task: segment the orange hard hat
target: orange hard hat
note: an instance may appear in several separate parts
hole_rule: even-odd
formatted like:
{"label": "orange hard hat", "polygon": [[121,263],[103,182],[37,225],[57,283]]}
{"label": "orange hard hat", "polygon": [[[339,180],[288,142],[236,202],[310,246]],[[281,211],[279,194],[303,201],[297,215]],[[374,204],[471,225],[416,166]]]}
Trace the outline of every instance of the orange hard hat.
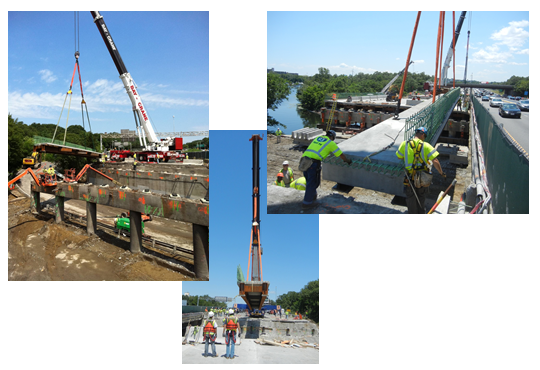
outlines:
{"label": "orange hard hat", "polygon": [[277,175],[277,177],[284,177],[283,173],[279,172]]}

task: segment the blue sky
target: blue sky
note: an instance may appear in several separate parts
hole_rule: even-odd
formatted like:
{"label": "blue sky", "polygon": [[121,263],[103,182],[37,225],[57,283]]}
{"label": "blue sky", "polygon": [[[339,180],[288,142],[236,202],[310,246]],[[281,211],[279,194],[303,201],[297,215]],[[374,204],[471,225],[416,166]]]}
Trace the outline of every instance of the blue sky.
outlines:
{"label": "blue sky", "polygon": [[[135,81],[156,132],[205,131],[209,130],[209,12],[114,12],[102,11],[102,15],[117,46],[126,67]],[[59,118],[75,65],[75,34],[74,11],[59,12],[8,12],[8,110],[14,117],[25,123],[57,123]],[[85,100],[88,108],[93,132],[118,132],[122,129],[136,130],[130,101],[124,89],[117,70],[89,11],[79,12],[79,60]],[[80,85],[76,74],[74,82],[69,125],[82,125]],[[68,97],[60,123],[64,128],[67,116]],[[202,137],[185,137],[185,143]]]}
{"label": "blue sky", "polygon": [[[367,11],[363,12],[268,12],[267,33],[267,68],[307,75],[317,74],[319,67],[329,68],[331,74],[372,73],[376,71],[398,72],[404,68],[416,19],[417,12],[388,12]],[[496,11],[490,12],[475,11],[467,13],[456,47],[456,77],[463,80],[466,56],[467,34],[470,25],[470,39],[467,78],[483,81],[505,81],[512,76],[529,76],[529,12]],[[409,71],[433,75],[435,71],[436,46],[439,12],[422,12],[411,58],[415,63],[411,65]],[[452,41],[452,12],[446,11],[443,47],[443,61]],[[456,11],[456,24],[462,11]],[[451,64],[448,76],[452,77]]]}
{"label": "blue sky", "polygon": [[[232,298],[239,294],[236,279],[237,267],[239,263],[246,278],[247,271],[252,215],[252,142],[248,140],[255,134],[265,135],[260,143],[260,155],[261,211],[261,241],[263,249],[262,264],[263,279],[270,282],[270,299],[276,299],[276,288],[278,295],[293,291],[300,291],[308,282],[319,279],[319,228],[318,215],[266,215],[266,148],[267,142],[266,131],[217,131],[211,130],[210,137],[213,153],[224,153],[213,157],[210,172],[210,179],[220,178],[224,180],[213,186],[210,194],[212,206],[210,222],[210,282],[183,282],[182,290],[193,295],[226,296]],[[236,303],[245,303],[239,296]]]}

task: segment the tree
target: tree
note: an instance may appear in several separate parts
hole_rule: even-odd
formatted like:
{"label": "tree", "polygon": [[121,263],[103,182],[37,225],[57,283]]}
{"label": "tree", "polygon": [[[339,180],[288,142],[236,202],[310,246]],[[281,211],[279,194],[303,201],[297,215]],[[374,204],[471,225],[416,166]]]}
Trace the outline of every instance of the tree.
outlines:
{"label": "tree", "polygon": [[290,89],[288,85],[286,80],[282,78],[278,75],[274,73],[267,73],[267,109],[275,110],[283,100],[287,99],[287,98],[290,93]]}
{"label": "tree", "polygon": [[313,111],[317,110],[324,106],[324,100],[325,92],[321,89],[320,85],[316,84],[318,85],[313,85],[305,87],[297,92],[297,97],[301,104],[303,108]]}
{"label": "tree", "polygon": [[290,88],[287,81],[278,75],[274,73],[267,73],[267,126],[282,126],[286,128],[286,126],[273,118],[268,114],[268,109],[274,110],[278,108],[279,104],[289,96],[290,92]]}
{"label": "tree", "polygon": [[313,79],[315,82],[322,83],[328,82],[332,76],[330,75],[329,70],[329,69],[323,67],[319,67],[318,69],[318,73],[313,76]]}
{"label": "tree", "polygon": [[303,314],[307,311],[309,318],[318,323],[319,321],[319,279],[310,282],[299,292],[291,291],[283,295],[279,296],[276,302],[284,309],[290,309],[293,311],[297,311]]}

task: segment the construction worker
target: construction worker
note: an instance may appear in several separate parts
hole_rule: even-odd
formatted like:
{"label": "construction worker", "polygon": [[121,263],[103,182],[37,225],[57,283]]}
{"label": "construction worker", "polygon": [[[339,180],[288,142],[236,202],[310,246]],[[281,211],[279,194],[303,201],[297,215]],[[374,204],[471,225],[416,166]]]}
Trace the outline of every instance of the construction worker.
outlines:
{"label": "construction worker", "polygon": [[415,137],[411,140],[402,142],[397,151],[396,155],[399,159],[404,160],[406,175],[404,181],[404,188],[407,199],[406,201],[409,214],[425,214],[424,204],[426,196],[429,191],[429,186],[432,177],[429,165],[433,165],[441,175],[446,178],[446,174],[442,170],[442,168],[437,158],[439,154],[429,143],[425,142],[428,130],[424,127],[418,127],[415,132]]}
{"label": "construction worker", "polygon": [[237,317],[234,316],[234,312],[231,308],[228,312],[228,317],[223,319],[223,336],[225,336],[226,348],[226,353],[225,357],[230,359],[234,359],[235,355],[234,356],[234,351],[236,340],[236,335],[239,331],[240,327],[239,326]]}
{"label": "construction worker", "polygon": [[208,350],[208,345],[211,344],[212,352],[212,357],[217,357],[215,343],[217,331],[217,324],[213,317],[214,317],[214,313],[209,311],[208,317],[205,321],[203,327],[203,333],[205,344],[205,348],[203,356],[206,357],[209,355]]}
{"label": "construction worker", "polygon": [[281,128],[277,128],[276,132],[275,133],[277,137],[276,142],[276,143],[280,143],[281,139],[281,135],[283,134],[281,130],[279,129]]}
{"label": "construction worker", "polygon": [[291,182],[290,186],[291,188],[295,188],[296,190],[300,190],[305,191],[306,189],[306,178],[304,177],[300,177],[300,178],[292,182]]}
{"label": "construction worker", "polygon": [[275,181],[274,180],[274,185],[281,186],[281,187],[285,187],[285,185],[284,180],[283,182],[284,177],[283,173],[279,172]]}
{"label": "construction worker", "polygon": [[49,165],[49,167],[42,171],[44,172],[51,176],[54,176],[55,175],[55,171],[52,165]]}
{"label": "construction worker", "polygon": [[293,171],[289,166],[289,162],[288,161],[284,161],[283,163],[283,167],[280,171],[284,176],[283,175],[283,180],[285,184],[285,187],[289,187],[292,180],[293,181],[294,180],[294,176]]}
{"label": "construction worker", "polygon": [[353,161],[346,157],[338,147],[334,141],[336,137],[335,131],[329,130],[325,135],[315,138],[305,151],[300,161],[299,168],[303,173],[306,180],[306,190],[302,206],[303,209],[312,208],[317,197],[317,193],[316,189],[320,186],[321,166],[321,161],[331,154],[341,158],[345,162],[350,165]]}

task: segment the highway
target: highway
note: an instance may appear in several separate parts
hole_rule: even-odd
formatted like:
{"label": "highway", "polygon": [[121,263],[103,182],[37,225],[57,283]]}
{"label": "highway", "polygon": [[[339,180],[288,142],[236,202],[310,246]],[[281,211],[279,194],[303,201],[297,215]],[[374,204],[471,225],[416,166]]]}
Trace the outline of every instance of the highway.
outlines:
{"label": "highway", "polygon": [[[499,107],[489,107],[489,101],[481,101],[481,98],[476,98],[481,102],[484,107],[486,107],[496,122],[503,125],[504,129],[515,139],[528,154],[529,152],[529,111],[522,111],[521,118],[513,118],[501,117],[498,112]],[[504,98],[502,98],[503,102],[516,104],[516,101]]]}

